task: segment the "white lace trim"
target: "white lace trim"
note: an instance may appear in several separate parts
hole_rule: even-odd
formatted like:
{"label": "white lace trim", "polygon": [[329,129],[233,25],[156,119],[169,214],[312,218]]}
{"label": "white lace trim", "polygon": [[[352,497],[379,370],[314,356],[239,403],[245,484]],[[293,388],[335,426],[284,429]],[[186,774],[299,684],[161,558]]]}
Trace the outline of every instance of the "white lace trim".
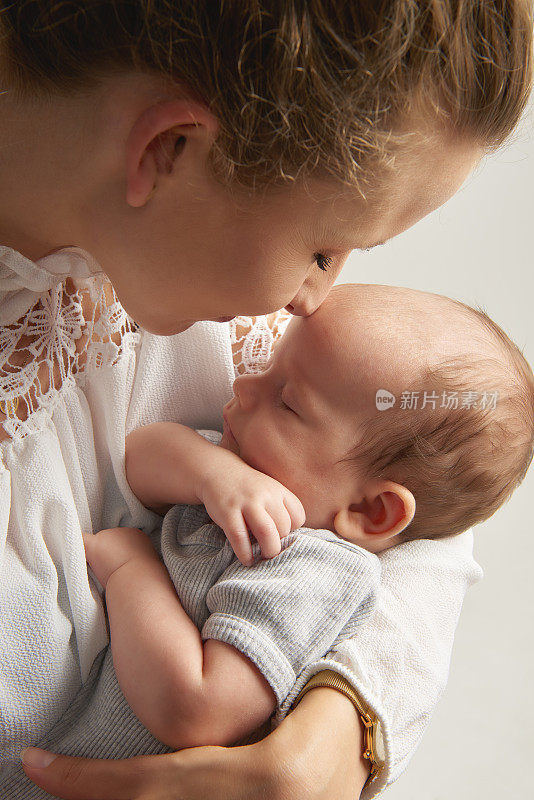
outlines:
{"label": "white lace trim", "polygon": [[2,426],[7,435],[13,438],[20,438],[42,428],[52,413],[65,389],[74,384],[82,386],[91,372],[117,363],[122,354],[135,349],[140,337],[136,323],[130,319],[118,300],[109,280],[102,273],[82,279],[77,286],[70,276],[41,295],[36,303],[15,323],[0,327],[0,410],[5,416]]}
{"label": "white lace trim", "polygon": [[246,373],[258,373],[265,369],[270,359],[275,345],[285,331],[292,315],[284,309],[266,316],[248,317],[239,316],[230,322],[230,331],[235,372],[236,376]]}
{"label": "white lace trim", "polygon": [[[129,318],[119,301],[109,280],[101,273],[75,281],[69,276],[42,294],[22,318],[12,324],[0,326],[0,415],[6,417],[0,423],[8,437],[20,438],[42,429],[46,425],[66,388],[73,385],[83,387],[93,371],[117,364],[121,356],[136,349],[141,336],[137,324]],[[283,334],[291,318],[289,313],[283,310],[267,316],[238,317],[229,324],[236,376],[248,372],[259,372],[266,368],[276,343]]]}
{"label": "white lace trim", "polygon": [[66,247],[40,259],[34,263],[17,251],[5,246],[0,246],[0,325],[12,324],[20,320],[27,310],[37,302],[42,295],[70,276],[75,281],[103,272],[89,253],[77,247]]}

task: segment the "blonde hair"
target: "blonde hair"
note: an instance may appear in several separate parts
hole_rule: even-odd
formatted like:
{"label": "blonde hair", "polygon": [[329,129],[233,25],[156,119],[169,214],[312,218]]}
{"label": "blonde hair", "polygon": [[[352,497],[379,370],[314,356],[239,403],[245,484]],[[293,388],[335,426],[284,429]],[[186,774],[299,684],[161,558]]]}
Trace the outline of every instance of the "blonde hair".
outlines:
{"label": "blonde hair", "polygon": [[221,128],[211,152],[211,171],[225,184],[252,186],[289,181],[313,173],[325,173],[364,192],[380,166],[403,139],[395,138],[394,121],[408,114],[415,103],[440,113],[456,131],[470,133],[488,150],[499,146],[514,128],[526,104],[531,85],[532,5],[528,0],[362,0],[353,3],[346,0],[219,0],[88,0],[82,4],[72,0],[16,0],[0,7],[4,68],[11,87],[26,95],[76,91],[95,85],[113,71],[135,70],[162,75],[204,102],[218,119]]}
{"label": "blonde hair", "polygon": [[[491,517],[523,481],[534,454],[534,375],[523,354],[506,334],[484,311],[450,299],[451,303],[460,308],[485,331],[500,353],[497,357],[473,354],[426,366],[407,391],[437,395],[436,409],[430,403],[425,409],[393,408],[370,419],[366,425],[362,439],[346,458],[347,464],[370,478],[386,478],[406,486],[417,500],[415,516],[407,528],[395,538],[395,544],[422,538],[440,538],[461,532]],[[441,403],[454,392],[459,398],[458,408],[441,407]],[[463,392],[478,393],[474,406],[462,406]],[[480,395],[488,393],[483,407]],[[490,398],[496,392],[494,408]],[[482,345],[482,353],[487,352],[487,346]]]}

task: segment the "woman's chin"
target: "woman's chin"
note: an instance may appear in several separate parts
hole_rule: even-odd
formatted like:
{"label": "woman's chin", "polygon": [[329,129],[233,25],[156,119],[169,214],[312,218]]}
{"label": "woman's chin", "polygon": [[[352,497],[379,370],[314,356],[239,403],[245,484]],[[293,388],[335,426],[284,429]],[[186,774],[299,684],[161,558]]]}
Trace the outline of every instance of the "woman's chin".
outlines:
{"label": "woman's chin", "polygon": [[135,319],[136,323],[144,330],[150,334],[162,336],[172,336],[183,332],[193,326],[197,320],[188,320],[172,322],[168,324],[165,324],[160,321],[154,322]]}

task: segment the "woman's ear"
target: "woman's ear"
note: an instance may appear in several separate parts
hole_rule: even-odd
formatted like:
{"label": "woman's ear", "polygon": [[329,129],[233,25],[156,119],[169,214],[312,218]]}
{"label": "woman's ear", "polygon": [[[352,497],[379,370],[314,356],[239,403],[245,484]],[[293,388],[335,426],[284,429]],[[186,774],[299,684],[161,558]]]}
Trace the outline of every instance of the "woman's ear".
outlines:
{"label": "woman's ear", "polygon": [[411,492],[400,484],[386,480],[375,480],[367,483],[364,488],[362,500],[339,511],[334,518],[334,527],[339,536],[372,552],[380,552],[393,544],[390,540],[407,527],[414,517],[416,506],[415,500]]}
{"label": "woman's ear", "polygon": [[206,145],[203,149],[206,156],[218,130],[217,120],[204,105],[186,98],[158,103],[148,108],[135,120],[126,143],[126,177],[127,187],[126,202],[133,207],[143,206],[163,176],[172,173],[175,163],[189,140]]}

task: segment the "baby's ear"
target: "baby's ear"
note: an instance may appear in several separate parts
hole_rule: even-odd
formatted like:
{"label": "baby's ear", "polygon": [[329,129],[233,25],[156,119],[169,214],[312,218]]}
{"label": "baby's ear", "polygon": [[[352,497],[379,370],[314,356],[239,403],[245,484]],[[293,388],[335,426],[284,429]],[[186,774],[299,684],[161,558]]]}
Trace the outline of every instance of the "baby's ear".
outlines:
{"label": "baby's ear", "polygon": [[351,504],[337,513],[334,520],[335,531],[341,537],[375,553],[386,549],[393,544],[392,539],[408,526],[415,514],[416,504],[412,493],[403,485],[387,480],[377,479],[366,483],[362,493],[363,497],[356,503]]}

